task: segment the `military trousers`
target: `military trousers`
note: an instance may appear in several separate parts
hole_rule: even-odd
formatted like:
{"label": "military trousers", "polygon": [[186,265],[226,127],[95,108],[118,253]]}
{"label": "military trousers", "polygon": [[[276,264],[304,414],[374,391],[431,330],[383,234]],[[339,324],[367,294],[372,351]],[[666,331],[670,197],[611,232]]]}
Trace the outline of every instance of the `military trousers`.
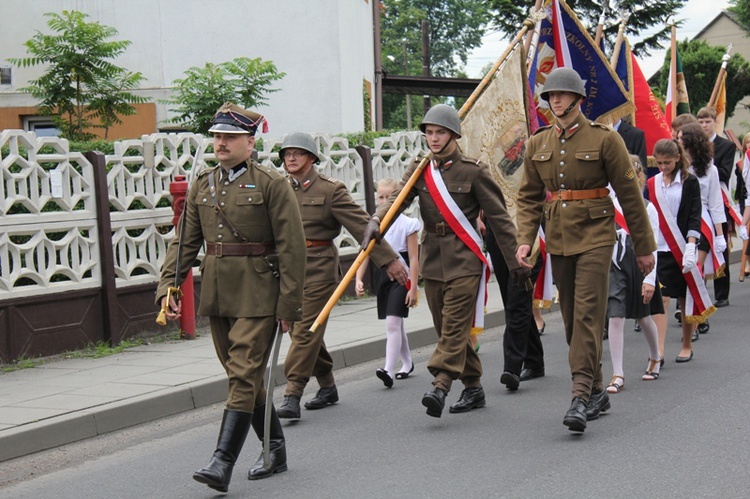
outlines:
{"label": "military trousers", "polygon": [[233,318],[210,316],[209,321],[214,345],[217,355],[227,374],[229,383],[227,409],[252,412],[254,408],[265,403],[266,392],[263,380],[267,363],[271,352],[273,336],[276,326],[275,317]]}
{"label": "military trousers", "polygon": [[609,274],[612,246],[601,246],[576,255],[567,256],[551,255],[552,273],[559,292],[560,306],[565,328],[566,340],[569,346],[569,363],[573,381],[572,393],[574,397],[580,397],[587,401],[593,389],[597,391],[603,389],[601,364],[603,332],[608,298]]}
{"label": "military trousers", "polygon": [[424,278],[425,293],[435,329],[439,337],[437,346],[428,363],[428,369],[435,378],[433,385],[447,392],[449,391],[453,380],[460,379],[466,387],[479,386],[483,371],[480,359],[469,341],[474,315],[474,311],[481,275],[471,275],[444,282]]}
{"label": "military trousers", "polygon": [[334,385],[333,368],[333,360],[326,347],[324,340],[324,336],[327,320],[320,324],[314,334],[310,329],[337,286],[337,282],[325,282],[305,285],[303,299],[303,317],[302,321],[295,322],[290,334],[291,344],[285,360],[284,371],[288,382],[285,395],[295,395],[301,397],[307,384],[312,376],[316,377],[321,387],[330,387]]}

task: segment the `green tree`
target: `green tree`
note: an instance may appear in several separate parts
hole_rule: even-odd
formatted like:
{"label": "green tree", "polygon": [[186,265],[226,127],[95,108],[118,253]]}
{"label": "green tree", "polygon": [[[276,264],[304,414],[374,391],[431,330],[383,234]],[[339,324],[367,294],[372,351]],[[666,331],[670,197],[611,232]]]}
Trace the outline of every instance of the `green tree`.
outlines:
{"label": "green tree", "polygon": [[[131,73],[109,61],[124,52],[131,42],[108,40],[118,33],[116,29],[99,23],[87,21],[88,15],[77,11],[62,11],[62,13],[46,13],[47,24],[56,34],[45,34],[38,32],[25,43],[29,57],[8,59],[12,63],[24,68],[42,64],[48,66],[43,75],[20,90],[29,93],[41,101],[38,114],[52,116],[54,122],[65,138],[79,141],[94,138],[91,128],[104,127],[106,133],[111,124],[120,122],[117,115],[135,114],[132,104],[147,100],[128,91],[135,89],[144,78],[140,73]],[[90,120],[97,117],[101,119],[99,125]],[[95,109],[90,108],[91,102],[97,102]]]}
{"label": "green tree", "polygon": [[[662,50],[661,43],[670,38],[670,28],[664,25],[666,20],[686,4],[688,0],[621,0],[617,1],[605,0],[567,0],[566,4],[575,12],[577,17],[593,36],[606,2],[608,8],[604,24],[603,38],[607,51],[611,50],[616,38],[619,27],[619,21],[623,13],[629,13],[629,17],[625,34],[632,37],[657,26],[663,27],[654,34],[633,45],[633,51],[641,57],[649,55],[651,50]],[[512,38],[517,34],[528,15],[533,2],[520,3],[515,0],[487,0],[486,5],[492,12],[492,24],[507,36]]]}
{"label": "green tree", "polygon": [[[385,5],[385,14],[381,16],[381,50],[384,69],[387,73],[403,75],[422,75],[422,31],[421,24],[423,20],[429,21],[430,57],[430,72],[432,76],[445,77],[457,77],[461,67],[461,63],[465,64],[472,49],[481,45],[486,24],[489,20],[489,13],[483,3],[470,0],[386,0]],[[406,108],[404,95],[383,94],[383,123],[386,128],[406,128]],[[419,123],[423,110],[422,95],[411,97],[412,123]]]}
{"label": "green tree", "polygon": [[[691,110],[696,111],[702,107],[706,106],[710,99],[722,62],[722,58],[726,51],[725,47],[711,46],[703,40],[688,41],[678,42],[678,50],[682,63],[686,86],[690,101]],[[750,93],[750,64],[740,55],[735,53],[730,58],[727,67],[726,91],[727,95],[726,116],[731,117],[738,102]],[[649,80],[649,84],[655,93],[661,93],[662,99],[666,94],[669,76],[669,56],[668,54],[661,69]]]}
{"label": "green tree", "polygon": [[207,133],[216,110],[226,101],[231,101],[245,108],[254,108],[267,102],[267,94],[278,91],[271,87],[272,83],[283,78],[286,74],[278,71],[273,62],[254,58],[240,57],[228,62],[216,64],[208,63],[203,67],[192,67],[187,70],[184,78],[173,80],[174,94],[165,104],[177,106],[169,110],[178,114],[165,122],[180,124],[197,133]]}
{"label": "green tree", "polygon": [[730,7],[727,9],[730,13],[734,15],[735,19],[747,28],[750,28],[750,0],[729,0]]}

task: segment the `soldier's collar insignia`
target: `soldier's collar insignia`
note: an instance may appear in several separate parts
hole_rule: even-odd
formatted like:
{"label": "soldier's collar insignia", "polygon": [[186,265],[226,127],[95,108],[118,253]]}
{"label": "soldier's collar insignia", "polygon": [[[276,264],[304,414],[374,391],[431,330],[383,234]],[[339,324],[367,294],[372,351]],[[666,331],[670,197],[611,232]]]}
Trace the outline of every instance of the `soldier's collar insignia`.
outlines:
{"label": "soldier's collar insignia", "polygon": [[306,186],[310,185],[311,181],[312,180],[308,179],[306,180],[302,183],[303,188],[304,187],[308,187]]}

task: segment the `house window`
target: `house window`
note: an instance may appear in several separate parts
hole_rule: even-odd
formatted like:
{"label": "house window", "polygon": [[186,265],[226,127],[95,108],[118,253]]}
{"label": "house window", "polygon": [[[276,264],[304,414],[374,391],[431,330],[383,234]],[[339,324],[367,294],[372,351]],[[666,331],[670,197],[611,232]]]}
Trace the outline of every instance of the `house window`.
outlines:
{"label": "house window", "polygon": [[0,85],[12,85],[12,72],[11,67],[0,67]]}
{"label": "house window", "polygon": [[60,135],[60,131],[55,125],[51,118],[42,116],[27,116],[23,118],[24,130],[35,132],[38,137],[57,137]]}

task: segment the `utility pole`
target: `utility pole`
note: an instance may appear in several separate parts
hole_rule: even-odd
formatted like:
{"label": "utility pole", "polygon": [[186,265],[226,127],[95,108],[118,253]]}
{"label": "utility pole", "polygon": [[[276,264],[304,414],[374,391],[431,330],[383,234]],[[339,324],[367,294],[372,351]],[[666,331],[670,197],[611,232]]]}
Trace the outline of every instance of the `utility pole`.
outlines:
{"label": "utility pole", "polygon": [[[412,121],[411,100],[411,96],[408,92],[405,97],[406,99],[406,111],[407,129],[412,129]],[[404,75],[408,77],[408,63],[407,40],[405,39],[403,40],[404,58]]]}
{"label": "utility pole", "polygon": [[383,125],[382,106],[383,108],[382,97],[382,82],[383,72],[381,52],[380,10],[380,0],[373,0],[372,4],[373,8],[373,26],[374,48],[375,81],[374,82],[374,102],[375,130],[382,130]]}
{"label": "utility pole", "polygon": [[[430,73],[430,58],[429,21],[423,20],[421,24],[422,32],[422,51],[423,55],[422,62],[422,76],[427,77],[431,76]],[[429,95],[423,95],[424,114],[431,108],[431,100]]]}

